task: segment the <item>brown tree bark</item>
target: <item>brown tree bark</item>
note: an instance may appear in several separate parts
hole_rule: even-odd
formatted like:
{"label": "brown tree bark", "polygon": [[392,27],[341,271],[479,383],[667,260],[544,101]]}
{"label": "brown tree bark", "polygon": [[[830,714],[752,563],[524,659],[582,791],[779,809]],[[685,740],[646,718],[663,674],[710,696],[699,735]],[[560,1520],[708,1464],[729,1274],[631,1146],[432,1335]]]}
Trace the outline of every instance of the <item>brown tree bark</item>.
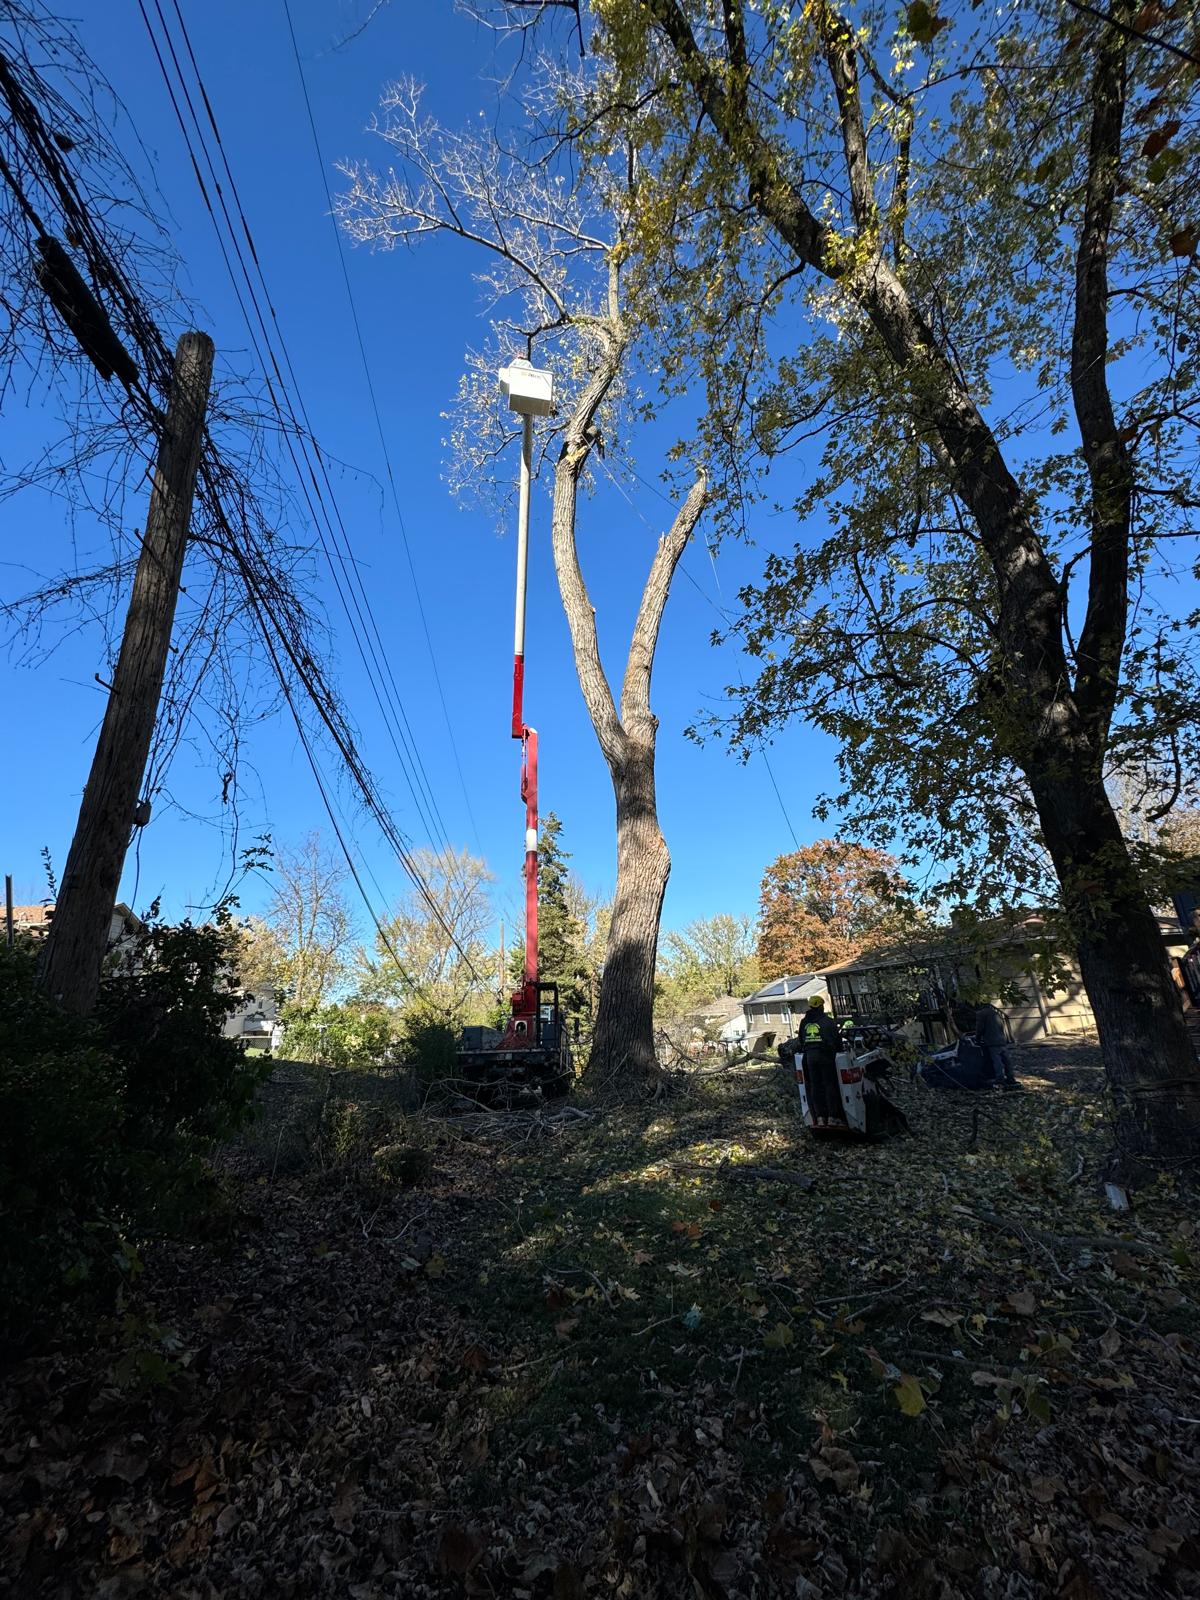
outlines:
{"label": "brown tree bark", "polygon": [[591,1049],[586,1076],[590,1085],[600,1090],[612,1085],[625,1093],[656,1078],[658,1070],[653,1034],[653,1000],[660,918],[671,865],[668,849],[658,822],[655,792],[655,752],[652,734],[649,742],[628,741],[620,762],[610,766],[615,797],[617,832],[617,881]]}
{"label": "brown tree bark", "polygon": [[1044,768],[1039,764],[1030,776],[1045,842],[1053,859],[1074,933],[1082,980],[1096,1019],[1106,1076],[1113,1099],[1117,1148],[1113,1179],[1129,1186],[1145,1175],[1146,1165],[1169,1163],[1196,1153],[1200,1120],[1200,1073],[1167,961],[1157,919],[1151,911],[1102,781],[1082,760],[1073,764],[1066,749],[1060,749]]}

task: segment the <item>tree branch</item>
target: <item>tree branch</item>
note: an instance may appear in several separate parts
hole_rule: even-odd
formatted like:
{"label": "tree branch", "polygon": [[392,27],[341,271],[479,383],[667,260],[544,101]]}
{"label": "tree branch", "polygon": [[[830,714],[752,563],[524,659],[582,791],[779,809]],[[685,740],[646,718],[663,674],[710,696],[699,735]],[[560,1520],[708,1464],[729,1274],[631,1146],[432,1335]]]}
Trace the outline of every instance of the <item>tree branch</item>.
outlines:
{"label": "tree branch", "polygon": [[666,35],[675,52],[683,72],[698,97],[706,115],[725,143],[739,155],[745,166],[753,202],[805,264],[836,279],[844,270],[836,263],[833,232],[814,215],[780,167],[775,152],[750,117],[737,118],[736,109],[695,38],[678,0],[648,0],[648,10]]}
{"label": "tree branch", "polygon": [[1075,691],[1080,710],[1100,745],[1110,724],[1116,701],[1128,612],[1128,565],[1134,470],[1125,444],[1119,436],[1107,380],[1108,326],[1107,322],[1108,244],[1113,215],[1125,102],[1127,45],[1123,32],[1109,27],[1099,45],[1091,95],[1092,111],[1085,203],[1076,262],[1075,306],[1070,375],[1073,400],[1091,487],[1091,545],[1087,612],[1078,643]]}
{"label": "tree branch", "polygon": [[[1022,491],[1004,459],[999,444],[947,352],[897,276],[875,248],[862,261],[846,250],[839,236],[812,213],[765,134],[751,118],[737,120],[717,74],[694,37],[678,0],[646,0],[647,8],[672,47],[681,70],[719,136],[747,173],[751,203],[798,259],[830,279],[842,282],[869,318],[898,370],[912,375],[914,414],[933,437],[933,448],[944,453],[949,480],[973,515],[994,571],[1000,603],[998,632],[1014,666],[1014,692],[1039,707],[1058,701],[1067,679],[1059,617],[1059,592],[1050,563],[1031,523]],[[864,152],[858,153],[858,131],[843,126],[854,210],[870,221],[874,204]],[[857,82],[844,62],[835,67],[835,85],[846,110],[857,103]],[[835,57],[847,48],[835,42]]]}
{"label": "tree branch", "polygon": [[616,379],[628,340],[620,322],[611,324],[599,342],[599,357],[595,371],[579,396],[566,429],[555,473],[552,519],[552,548],[561,597],[568,623],[578,679],[597,738],[610,767],[621,762],[625,737],[601,659],[595,615],[580,566],[575,534],[578,481],[592,449],[591,432],[595,416]]}
{"label": "tree branch", "polygon": [[709,499],[708,481],[704,468],[699,468],[696,478],[668,533],[661,537],[644,589],[633,631],[621,693],[621,721],[627,732],[650,717],[649,696],[654,657],[664,611],[675,570]]}
{"label": "tree branch", "polygon": [[860,233],[867,236],[874,249],[878,226],[878,215],[863,118],[853,31],[847,22],[832,6],[822,4],[818,11],[818,23],[837,102],[853,216]]}

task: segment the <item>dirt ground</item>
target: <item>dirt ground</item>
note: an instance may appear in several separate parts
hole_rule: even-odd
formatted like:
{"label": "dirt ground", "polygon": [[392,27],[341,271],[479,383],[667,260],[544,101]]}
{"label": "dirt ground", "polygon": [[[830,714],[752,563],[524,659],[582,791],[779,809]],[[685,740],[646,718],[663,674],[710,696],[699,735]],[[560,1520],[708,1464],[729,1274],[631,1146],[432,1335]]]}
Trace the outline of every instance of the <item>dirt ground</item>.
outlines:
{"label": "dirt ground", "polygon": [[[158,1247],[118,1314],[83,1340],[66,1334],[0,1378],[0,1594],[17,1596],[346,1597],[368,1600],[467,1594],[573,1600],[584,1597],[926,1596],[962,1600],[1200,1595],[1200,1357],[1196,1308],[1200,1249],[1194,1197],[1166,1178],[1120,1218],[1105,1207],[1098,1184],[1107,1153],[1100,1074],[1086,1046],[1020,1051],[1024,1095],[954,1096],[898,1085],[914,1136],[871,1147],[815,1145],[798,1125],[793,1095],[777,1070],[751,1066],[684,1083],[648,1108],[612,1111],[578,1101],[566,1114],[396,1119],[385,1158],[357,1162],[350,1113],[318,1166],[281,1172],[267,1127],[231,1160],[230,1211],[193,1243]],[[814,1178],[814,1189],[747,1172],[765,1167]]]}

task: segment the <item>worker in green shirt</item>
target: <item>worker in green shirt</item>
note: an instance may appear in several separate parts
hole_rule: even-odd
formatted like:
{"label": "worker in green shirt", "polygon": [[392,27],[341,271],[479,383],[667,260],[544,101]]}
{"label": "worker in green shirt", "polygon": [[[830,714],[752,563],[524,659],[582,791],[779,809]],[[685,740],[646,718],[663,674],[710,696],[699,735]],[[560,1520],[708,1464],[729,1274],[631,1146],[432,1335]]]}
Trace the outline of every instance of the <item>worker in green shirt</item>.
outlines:
{"label": "worker in green shirt", "polygon": [[809,1109],[815,1129],[843,1126],[845,1121],[837,1073],[837,1055],[844,1046],[838,1026],[826,1011],[824,996],[818,995],[811,998],[799,1031]]}

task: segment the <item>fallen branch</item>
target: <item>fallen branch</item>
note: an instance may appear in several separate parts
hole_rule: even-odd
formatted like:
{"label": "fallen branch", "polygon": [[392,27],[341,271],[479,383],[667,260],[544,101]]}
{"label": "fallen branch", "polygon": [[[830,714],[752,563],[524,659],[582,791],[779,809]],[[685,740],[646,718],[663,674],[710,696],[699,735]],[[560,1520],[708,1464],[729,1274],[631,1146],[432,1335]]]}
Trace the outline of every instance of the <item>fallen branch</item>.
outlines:
{"label": "fallen branch", "polygon": [[671,1168],[675,1173],[723,1178],[728,1181],[747,1182],[781,1182],[800,1189],[804,1192],[811,1192],[816,1186],[816,1180],[804,1174],[787,1169],[731,1163],[726,1159],[715,1167],[696,1164],[676,1164]]}
{"label": "fallen branch", "polygon": [[1141,1257],[1156,1257],[1160,1252],[1145,1242],[1106,1235],[1062,1235],[1041,1230],[1010,1220],[990,1211],[974,1210],[967,1213],[988,1225],[1019,1236],[1026,1235],[1045,1244],[1075,1250],[1083,1249],[1122,1252]]}
{"label": "fallen branch", "polygon": [[[898,1283],[887,1287],[867,1290],[860,1296],[841,1295],[813,1301],[814,1309],[838,1308],[844,1305],[852,1318],[868,1318],[881,1308],[883,1303],[901,1293],[918,1279],[919,1274],[913,1274]],[[854,1309],[860,1298],[866,1302],[860,1309]],[[801,1297],[801,1291],[794,1291]]]}
{"label": "fallen branch", "polygon": [[913,1358],[933,1364],[949,1363],[965,1365],[974,1367],[978,1364],[970,1358],[965,1356],[947,1352],[937,1352],[914,1349],[906,1353]]}
{"label": "fallen branch", "polygon": [[757,1053],[748,1053],[732,1058],[717,1066],[711,1067],[686,1069],[686,1076],[690,1078],[718,1075],[749,1063],[765,1064],[778,1067],[779,1062],[773,1055]]}
{"label": "fallen branch", "polygon": [[538,1136],[554,1137],[569,1129],[594,1120],[595,1112],[568,1105],[552,1110],[542,1108],[532,1109],[482,1110],[447,1116],[431,1116],[430,1119],[452,1134],[461,1134],[472,1138],[495,1139],[525,1143]]}

